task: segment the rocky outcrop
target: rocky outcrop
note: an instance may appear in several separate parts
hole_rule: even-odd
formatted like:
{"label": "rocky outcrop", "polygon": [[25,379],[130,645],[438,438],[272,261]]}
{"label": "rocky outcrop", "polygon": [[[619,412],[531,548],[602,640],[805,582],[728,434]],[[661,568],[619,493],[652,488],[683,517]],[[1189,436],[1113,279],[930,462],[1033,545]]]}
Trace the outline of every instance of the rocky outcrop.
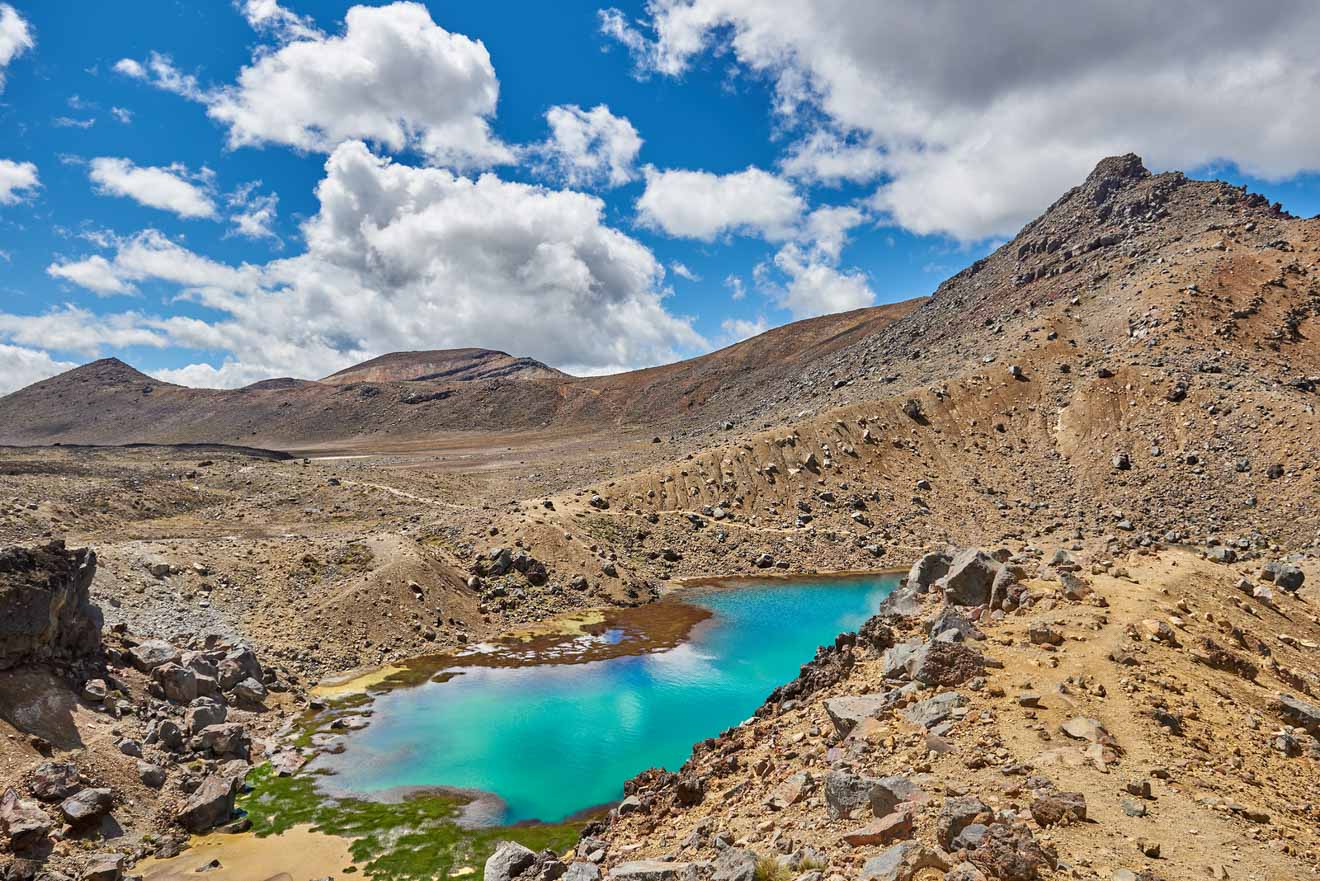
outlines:
{"label": "rocky outcrop", "polygon": [[99,609],[90,602],[89,589],[96,571],[96,554],[89,549],[68,550],[62,540],[30,548],[14,547],[0,551],[0,670],[26,663],[48,661],[75,661],[95,654],[99,649],[102,617]]}
{"label": "rocky outcrop", "polygon": [[220,774],[212,774],[204,779],[199,787],[193,792],[177,815],[178,822],[191,832],[198,833],[228,821],[233,811],[238,789],[238,779]]}

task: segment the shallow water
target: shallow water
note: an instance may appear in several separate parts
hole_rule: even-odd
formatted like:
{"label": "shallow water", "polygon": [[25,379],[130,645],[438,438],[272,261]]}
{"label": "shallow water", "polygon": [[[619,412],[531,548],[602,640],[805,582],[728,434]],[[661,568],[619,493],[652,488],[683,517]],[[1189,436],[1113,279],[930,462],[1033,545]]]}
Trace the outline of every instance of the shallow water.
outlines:
{"label": "shallow water", "polygon": [[623,782],[650,766],[677,769],[689,756],[692,745],[748,718],[773,688],[793,678],[819,645],[829,643],[837,633],[858,627],[894,587],[897,577],[879,576],[706,589],[684,593],[684,601],[710,609],[712,616],[697,626],[686,642],[665,651],[576,664],[553,663],[515,667],[459,667],[457,677],[387,692],[376,699],[371,726],[349,737],[346,752],[317,761],[334,772],[331,789],[368,793],[400,787],[444,786],[493,792],[504,801],[504,815],[490,820],[504,824],[533,819],[555,821],[621,797]]}

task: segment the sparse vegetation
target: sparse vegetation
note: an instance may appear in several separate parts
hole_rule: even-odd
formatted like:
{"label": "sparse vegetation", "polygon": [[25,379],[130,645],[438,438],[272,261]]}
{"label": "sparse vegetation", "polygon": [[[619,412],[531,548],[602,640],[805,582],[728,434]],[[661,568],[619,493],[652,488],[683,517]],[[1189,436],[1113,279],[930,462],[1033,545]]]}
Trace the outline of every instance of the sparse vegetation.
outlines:
{"label": "sparse vegetation", "polygon": [[457,822],[466,801],[462,796],[431,792],[418,794],[394,803],[327,796],[317,791],[313,775],[278,777],[267,764],[248,774],[252,791],[239,798],[239,806],[252,821],[252,831],[259,836],[278,835],[296,826],[308,825],[314,830],[351,839],[350,851],[366,877],[379,881],[409,881],[445,877],[466,866],[475,869],[474,879],[480,879],[484,862],[501,840],[513,840],[533,849],[567,850],[576,841],[581,824],[571,823],[466,829]]}

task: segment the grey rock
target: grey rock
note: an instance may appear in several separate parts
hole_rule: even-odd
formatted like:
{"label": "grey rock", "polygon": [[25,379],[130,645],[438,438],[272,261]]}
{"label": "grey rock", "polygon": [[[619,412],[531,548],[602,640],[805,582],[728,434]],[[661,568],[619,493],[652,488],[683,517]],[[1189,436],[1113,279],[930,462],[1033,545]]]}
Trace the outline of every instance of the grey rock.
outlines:
{"label": "grey rock", "polygon": [[1280,694],[1276,706],[1281,716],[1293,725],[1301,727],[1309,731],[1312,735],[1320,737],[1320,707],[1288,694]]}
{"label": "grey rock", "polygon": [[911,840],[894,845],[865,862],[859,876],[859,881],[905,881],[921,869],[932,868],[943,871],[949,868],[948,863],[934,851]]}
{"label": "grey rock", "polygon": [[617,881],[697,881],[698,875],[697,867],[693,863],[681,862],[668,862],[656,860],[639,860],[619,864],[609,873],[608,878]]}
{"label": "grey rock", "polygon": [[525,846],[511,841],[502,841],[487,860],[484,869],[484,881],[510,881],[532,865],[536,858],[536,854]]}
{"label": "grey rock", "polygon": [[916,590],[904,587],[895,590],[882,601],[878,609],[878,613],[903,617],[916,617],[920,615],[922,610],[922,602]]}
{"label": "grey rock", "polygon": [[102,617],[99,609],[90,602],[89,591],[96,569],[96,554],[88,549],[68,551],[62,541],[54,541],[46,545],[29,548],[15,547],[0,551],[0,661],[0,671],[27,662],[53,660],[79,660],[99,650]]}
{"label": "grey rock", "polygon": [[242,680],[233,686],[232,693],[242,701],[253,704],[260,704],[266,699],[268,691],[262,683],[250,677]]}
{"label": "grey rock", "polygon": [[954,605],[973,606],[987,604],[991,597],[991,590],[1000,567],[988,554],[978,548],[970,548],[961,551],[952,559],[948,573],[935,584],[943,591],[947,603]]}
{"label": "grey rock", "polygon": [[927,592],[935,582],[947,575],[952,559],[948,554],[937,552],[925,554],[914,563],[908,573],[906,583],[907,587],[920,593]]}
{"label": "grey rock", "polygon": [[828,773],[825,777],[823,789],[828,813],[831,819],[849,819],[862,809],[870,806],[870,792],[875,782],[874,779],[860,776],[847,771],[836,770]]}
{"label": "grey rock", "polygon": [[883,817],[893,812],[902,803],[923,801],[929,798],[928,794],[908,778],[900,775],[881,778],[873,781],[868,793],[868,798],[872,814],[876,817]]}
{"label": "grey rock", "polygon": [[175,703],[186,704],[198,697],[197,681],[195,672],[172,661],[154,667],[151,673],[153,679],[161,688],[167,700]]}
{"label": "grey rock", "polygon": [[944,692],[922,701],[916,702],[903,711],[902,715],[910,722],[930,729],[952,717],[954,711],[965,703],[965,698],[957,692]]}
{"label": "grey rock", "polygon": [[36,802],[20,798],[16,790],[11,787],[5,790],[0,799],[0,828],[10,840],[10,849],[16,852],[25,851],[45,840],[53,826],[52,820]]}
{"label": "grey rock", "polygon": [[180,652],[176,647],[163,640],[155,639],[145,641],[132,648],[129,653],[132,665],[141,672],[150,673],[162,665],[175,662],[180,658]]}
{"label": "grey rock", "polygon": [[584,861],[578,861],[570,864],[562,877],[562,881],[599,881],[601,875],[599,867],[595,863]]}
{"label": "grey rock", "polygon": [[161,745],[170,750],[178,750],[182,748],[186,741],[185,733],[174,719],[164,719],[157,728],[157,735]]}
{"label": "grey rock", "polygon": [[217,699],[209,697],[198,697],[191,702],[185,716],[186,727],[189,734],[196,734],[205,728],[223,723],[227,720],[228,712],[226,705]]}
{"label": "grey rock", "polygon": [[924,643],[913,641],[895,644],[884,653],[881,675],[887,679],[908,679],[910,675],[910,669],[913,657],[924,647]]}
{"label": "grey rock", "polygon": [[86,824],[96,821],[110,812],[113,802],[113,792],[108,788],[98,788],[88,787],[65,799],[59,806],[59,810],[67,822],[75,826]]}
{"label": "grey rock", "polygon": [[58,801],[68,797],[83,788],[80,781],[78,767],[73,762],[54,761],[40,763],[32,772],[30,789],[33,795],[43,801]]}
{"label": "grey rock", "polygon": [[890,692],[885,694],[869,694],[853,696],[845,696],[828,699],[824,702],[826,711],[840,736],[846,736],[861,720],[869,718],[878,718],[892,707],[893,699]]}
{"label": "grey rock", "polygon": [[193,748],[197,751],[204,751],[219,759],[249,759],[250,743],[246,729],[240,723],[224,723],[203,728],[193,739]]}
{"label": "grey rock", "polygon": [[199,833],[229,821],[233,812],[235,800],[238,790],[238,779],[220,774],[211,774],[204,779],[200,785],[189,797],[178,813],[176,818],[183,827],[193,833]]}
{"label": "grey rock", "polygon": [[757,861],[756,855],[750,851],[737,848],[724,848],[713,861],[712,868],[712,881],[754,881],[756,875]]}
{"label": "grey rock", "polygon": [[164,784],[167,776],[164,768],[146,761],[137,761],[137,770],[140,781],[145,785],[154,789],[160,789]]}
{"label": "grey rock", "polygon": [[945,606],[932,620],[927,629],[928,636],[932,638],[955,639],[947,634],[956,634],[956,640],[962,640],[972,639],[977,640],[984,639],[984,635],[966,616],[957,606]]}
{"label": "grey rock", "polygon": [[980,799],[973,796],[947,798],[937,818],[936,829],[936,839],[944,849],[952,849],[958,836],[979,817],[987,815],[991,812],[989,806]]}
{"label": "grey rock", "polygon": [[1278,588],[1287,592],[1295,592],[1301,588],[1305,580],[1304,572],[1296,565],[1284,563],[1269,563],[1263,570],[1270,573],[1272,577],[1266,580],[1272,580]]}
{"label": "grey rock", "polygon": [[80,876],[80,881],[119,881],[123,876],[124,856],[119,854],[108,853],[93,855],[85,865]]}

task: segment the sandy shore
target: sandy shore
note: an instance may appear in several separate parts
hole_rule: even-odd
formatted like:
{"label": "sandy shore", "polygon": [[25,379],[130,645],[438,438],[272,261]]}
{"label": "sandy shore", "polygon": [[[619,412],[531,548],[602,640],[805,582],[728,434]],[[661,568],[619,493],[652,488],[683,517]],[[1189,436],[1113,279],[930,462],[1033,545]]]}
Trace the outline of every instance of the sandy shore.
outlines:
{"label": "sandy shore", "polygon": [[[311,831],[311,826],[296,826],[280,835],[261,838],[250,833],[238,834],[217,833],[193,838],[189,849],[178,856],[167,860],[147,859],[138,864],[135,871],[146,881],[180,881],[197,878],[203,871],[208,881],[270,881],[287,878],[299,881],[303,879],[342,876],[347,868],[354,865],[347,839]],[[218,867],[207,868],[213,861],[218,861]]]}

